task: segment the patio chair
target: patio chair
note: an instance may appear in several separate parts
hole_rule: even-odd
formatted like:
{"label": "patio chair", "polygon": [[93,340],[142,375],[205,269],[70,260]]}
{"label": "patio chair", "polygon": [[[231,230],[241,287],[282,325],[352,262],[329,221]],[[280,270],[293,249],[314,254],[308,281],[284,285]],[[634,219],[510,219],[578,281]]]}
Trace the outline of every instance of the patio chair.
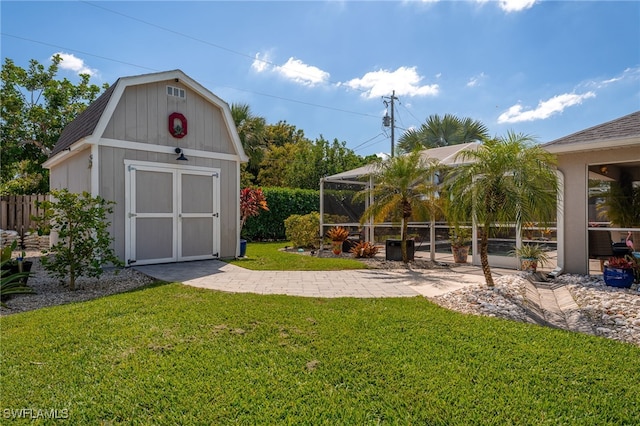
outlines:
{"label": "patio chair", "polygon": [[588,231],[589,253],[589,259],[596,259],[600,261],[600,270],[604,271],[604,261],[614,256],[613,243],[610,231]]}

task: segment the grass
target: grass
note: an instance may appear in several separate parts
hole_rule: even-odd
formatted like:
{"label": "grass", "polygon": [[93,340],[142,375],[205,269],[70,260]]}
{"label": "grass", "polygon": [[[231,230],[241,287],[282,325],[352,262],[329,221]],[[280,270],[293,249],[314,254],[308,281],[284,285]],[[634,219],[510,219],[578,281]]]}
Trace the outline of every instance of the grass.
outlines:
{"label": "grass", "polygon": [[281,270],[296,271],[300,270],[309,271],[343,270],[350,269],[363,269],[367,267],[362,263],[352,258],[331,257],[323,258],[289,253],[279,250],[292,243],[285,242],[275,242],[271,243],[248,243],[246,257],[228,262],[250,270]]}
{"label": "grass", "polygon": [[86,302],[47,308],[1,318],[2,341],[1,380],[3,415],[19,409],[66,410],[66,424],[120,424],[147,425],[236,424],[357,425],[372,424],[461,425],[480,424],[489,425],[640,425],[640,348],[612,340],[491,318],[464,315],[441,308],[424,298],[354,299],[326,299],[268,295],[231,294],[188,287],[178,284],[166,284]]}

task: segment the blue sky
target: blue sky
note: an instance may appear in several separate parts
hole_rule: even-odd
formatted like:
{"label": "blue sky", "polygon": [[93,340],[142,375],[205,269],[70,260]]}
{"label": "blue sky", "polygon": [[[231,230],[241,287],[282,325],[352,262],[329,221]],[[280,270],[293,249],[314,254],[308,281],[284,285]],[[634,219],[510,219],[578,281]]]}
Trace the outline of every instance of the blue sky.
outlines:
{"label": "blue sky", "polygon": [[117,78],[179,68],[230,104],[245,103],[271,124],[283,120],[303,130],[308,138],[338,139],[361,155],[390,152],[390,130],[381,126],[385,100],[395,89],[396,142],[404,130],[419,126],[429,115],[449,113],[482,121],[493,135],[503,135],[509,130],[534,136],[543,143],[616,118],[640,109],[640,2],[507,0],[503,1],[412,1],[246,2],[108,1],[1,2],[1,55],[26,68],[31,58],[47,65],[52,54],[59,53],[65,58],[59,76],[75,81],[78,72],[91,72],[93,84],[114,83]]}

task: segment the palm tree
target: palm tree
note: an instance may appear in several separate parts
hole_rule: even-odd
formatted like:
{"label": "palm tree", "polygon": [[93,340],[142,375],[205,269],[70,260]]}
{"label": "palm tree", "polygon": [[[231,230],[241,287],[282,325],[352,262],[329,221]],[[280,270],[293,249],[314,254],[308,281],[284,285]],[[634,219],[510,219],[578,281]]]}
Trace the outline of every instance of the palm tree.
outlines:
{"label": "palm tree", "polygon": [[452,114],[447,114],[442,118],[436,114],[428,117],[427,121],[418,128],[409,130],[403,134],[399,140],[398,147],[401,152],[409,152],[417,148],[423,149],[453,145],[477,141],[488,137],[488,130],[481,122],[467,118],[461,119]]}
{"label": "palm tree", "polygon": [[513,222],[520,223],[537,221],[550,222],[556,218],[556,198],[558,187],[554,156],[543,149],[530,136],[509,132],[506,137],[486,140],[477,151],[464,151],[457,155],[465,162],[447,176],[444,187],[448,200],[447,214],[449,221],[456,223],[472,218],[477,225],[480,236],[480,255],[483,272],[488,286],[494,286],[488,260],[488,237],[492,230]]}
{"label": "palm tree", "polygon": [[247,169],[254,177],[258,175],[259,165],[263,158],[266,148],[265,129],[266,121],[263,117],[255,116],[251,113],[249,105],[245,104],[237,104],[233,103],[231,107],[231,114],[237,129],[243,148],[249,159]]}
{"label": "palm tree", "polygon": [[401,221],[401,242],[402,258],[404,262],[408,262],[407,247],[407,225],[410,218],[417,220],[431,217],[439,209],[435,194],[436,187],[428,178],[434,176],[439,167],[436,160],[425,158],[418,149],[407,155],[390,158],[379,164],[374,174],[374,187],[363,190],[356,194],[355,200],[363,200],[373,196],[373,203],[366,208],[361,218],[361,224],[373,217],[374,222],[379,223],[389,219],[395,222]]}

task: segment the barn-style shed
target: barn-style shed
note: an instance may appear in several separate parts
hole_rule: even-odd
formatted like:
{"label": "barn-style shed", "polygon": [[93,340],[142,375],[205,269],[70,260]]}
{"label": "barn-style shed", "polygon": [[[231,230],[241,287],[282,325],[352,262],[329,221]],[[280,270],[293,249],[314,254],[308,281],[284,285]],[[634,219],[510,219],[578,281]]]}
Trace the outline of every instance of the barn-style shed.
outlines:
{"label": "barn-style shed", "polygon": [[55,189],[67,188],[73,192],[86,191],[116,202],[111,228],[116,254],[128,265],[134,265],[217,258],[230,258],[239,255],[240,226],[239,221],[240,165],[247,160],[233,121],[229,105],[180,70],[120,78],[71,123],[64,130],[45,166],[50,170],[50,188]]}

